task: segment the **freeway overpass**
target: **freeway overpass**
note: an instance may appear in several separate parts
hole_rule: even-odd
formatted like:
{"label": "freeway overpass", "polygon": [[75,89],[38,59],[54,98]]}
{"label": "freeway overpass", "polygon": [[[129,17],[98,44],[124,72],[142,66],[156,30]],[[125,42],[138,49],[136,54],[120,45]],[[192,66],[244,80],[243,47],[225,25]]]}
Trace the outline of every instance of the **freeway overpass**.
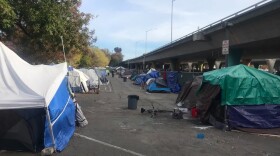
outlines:
{"label": "freeway overpass", "polygon": [[[123,64],[128,65],[132,68],[138,69],[142,69],[147,66],[157,66],[166,63],[170,63],[172,70],[178,70],[179,64],[186,63],[191,66],[193,62],[208,62],[209,68],[212,69],[215,63],[224,62],[230,66],[231,65],[239,64],[241,60],[245,61],[270,59],[269,61],[271,66],[271,58],[274,66],[275,58],[280,58],[280,0],[264,0],[240,11],[208,25],[200,29],[174,41],[139,57],[124,61]],[[225,46],[224,52],[226,55],[222,53],[222,43],[225,39],[229,41],[229,50],[227,50]]]}

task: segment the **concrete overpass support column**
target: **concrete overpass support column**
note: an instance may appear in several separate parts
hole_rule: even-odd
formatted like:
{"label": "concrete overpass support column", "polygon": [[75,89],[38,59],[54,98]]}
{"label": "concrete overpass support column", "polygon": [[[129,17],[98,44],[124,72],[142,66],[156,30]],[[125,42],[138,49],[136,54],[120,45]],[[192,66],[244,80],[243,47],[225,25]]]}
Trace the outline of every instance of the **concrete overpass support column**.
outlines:
{"label": "concrete overpass support column", "polygon": [[276,59],[267,59],[266,62],[268,66],[269,72],[272,73],[274,72],[274,64],[275,66]]}
{"label": "concrete overpass support column", "polygon": [[143,69],[143,64],[137,64],[137,69],[138,73],[141,73]]}
{"label": "concrete overpass support column", "polygon": [[216,59],[212,58],[208,58],[207,60],[209,68],[210,71],[214,69],[214,67]]}
{"label": "concrete overpass support column", "polygon": [[139,70],[138,64],[135,64],[135,69],[137,72],[138,74]]}
{"label": "concrete overpass support column", "polygon": [[179,59],[172,59],[171,62],[171,70],[174,71],[179,71],[179,67],[180,63],[178,60]]}
{"label": "concrete overpass support column", "polygon": [[192,70],[192,66],[193,62],[188,62],[188,67],[190,73]]}
{"label": "concrete overpass support column", "polygon": [[258,63],[253,63],[254,67],[254,68],[258,69],[260,64]]}
{"label": "concrete overpass support column", "polygon": [[230,50],[230,51],[227,57],[227,66],[232,66],[240,64],[240,60],[242,56],[243,50],[241,49],[234,49]]}
{"label": "concrete overpass support column", "polygon": [[198,71],[200,72],[204,71],[203,70],[204,61],[198,61],[197,63]]}
{"label": "concrete overpass support column", "polygon": [[163,70],[163,67],[164,63],[158,62],[155,64],[155,69],[158,70]]}
{"label": "concrete overpass support column", "polygon": [[151,62],[151,68],[157,69],[156,68],[156,62]]}
{"label": "concrete overpass support column", "polygon": [[215,61],[215,63],[216,69],[220,69],[221,61]]}

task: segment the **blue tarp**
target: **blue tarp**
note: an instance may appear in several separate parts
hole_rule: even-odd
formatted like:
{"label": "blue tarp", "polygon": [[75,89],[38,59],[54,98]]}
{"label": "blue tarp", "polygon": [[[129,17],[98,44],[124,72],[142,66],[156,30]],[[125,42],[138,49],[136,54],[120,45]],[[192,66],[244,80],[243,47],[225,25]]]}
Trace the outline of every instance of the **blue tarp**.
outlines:
{"label": "blue tarp", "polygon": [[161,92],[170,93],[171,92],[170,88],[165,87],[161,87],[157,86],[156,82],[154,82],[150,83],[147,87],[147,91],[150,92]]}
{"label": "blue tarp", "polygon": [[280,105],[275,105],[268,104],[266,105],[260,105],[240,106],[228,106],[228,114],[229,118],[228,120],[230,127],[235,128],[239,127],[244,128],[255,128],[261,129],[276,128],[280,128]]}
{"label": "blue tarp", "polygon": [[169,71],[171,72],[167,72],[167,84],[170,89],[171,89],[171,92],[176,93],[178,93],[180,90],[180,85],[178,83],[178,72],[174,71]]}
{"label": "blue tarp", "polygon": [[146,82],[147,80],[146,76],[148,75],[146,74],[141,74],[137,76],[135,80],[134,84],[139,85]]}
{"label": "blue tarp", "polygon": [[[48,109],[50,114],[51,122],[53,126],[53,132],[55,140],[55,146],[57,151],[62,151],[67,145],[75,130],[75,106],[71,98],[67,89],[67,79],[64,79],[61,84],[49,105]],[[44,144],[45,148],[48,147],[52,147],[53,145],[52,138],[50,134],[49,126],[49,122],[46,118],[45,126],[44,139]]]}
{"label": "blue tarp", "polygon": [[160,75],[161,74],[157,71],[151,71],[153,72],[149,73],[149,76],[152,78],[158,78]]}

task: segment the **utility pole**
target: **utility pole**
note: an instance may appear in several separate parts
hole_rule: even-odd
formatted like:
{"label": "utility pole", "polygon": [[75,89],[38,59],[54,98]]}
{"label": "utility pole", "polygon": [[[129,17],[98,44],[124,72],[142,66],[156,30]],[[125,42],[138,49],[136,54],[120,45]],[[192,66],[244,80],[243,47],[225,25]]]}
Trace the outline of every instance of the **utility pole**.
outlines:
{"label": "utility pole", "polygon": [[153,29],[146,30],[145,33],[146,31],[145,42],[145,53],[143,55],[143,72],[145,68],[145,56],[147,52],[147,35],[149,31],[156,29],[157,28],[153,28]]}
{"label": "utility pole", "polygon": [[172,1],[171,8],[171,44],[173,40],[172,41],[173,33],[173,2],[176,0],[170,0]]}

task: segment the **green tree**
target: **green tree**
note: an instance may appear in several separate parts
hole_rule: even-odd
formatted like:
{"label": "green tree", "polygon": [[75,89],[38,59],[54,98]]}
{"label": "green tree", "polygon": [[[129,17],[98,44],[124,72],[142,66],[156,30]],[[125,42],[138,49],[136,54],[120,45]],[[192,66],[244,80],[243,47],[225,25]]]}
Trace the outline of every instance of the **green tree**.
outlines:
{"label": "green tree", "polygon": [[94,66],[100,67],[104,67],[108,65],[110,60],[109,59],[106,55],[106,53],[100,49],[96,47],[92,48],[93,51],[95,56],[94,62]]}
{"label": "green tree", "polygon": [[[43,63],[55,60],[58,62],[64,60],[62,53],[61,36],[63,36],[65,48],[68,57],[82,53],[88,49],[86,48],[96,40],[93,36],[94,31],[90,31],[87,27],[88,23],[93,16],[79,11],[80,1],[70,0],[65,1],[47,0],[0,0],[0,9],[7,10],[6,13],[0,13],[0,31],[6,34],[5,38],[2,40],[15,42],[15,45],[19,45],[19,51],[25,51],[24,55],[31,61],[35,61]],[[3,15],[6,18],[2,18]]]}
{"label": "green tree", "polygon": [[11,27],[12,27],[15,22],[16,18],[16,15],[14,11],[13,10],[13,9],[6,0],[0,0],[0,20],[1,18],[0,23],[0,38],[3,34],[4,36],[4,32],[9,31]]}
{"label": "green tree", "polygon": [[111,54],[111,59],[109,65],[112,66],[118,66],[121,61],[122,63],[123,57],[122,52],[121,54],[122,49],[118,47],[115,47],[114,49],[115,53]]}
{"label": "green tree", "polygon": [[122,49],[119,47],[115,47],[114,49],[115,53],[121,53]]}

